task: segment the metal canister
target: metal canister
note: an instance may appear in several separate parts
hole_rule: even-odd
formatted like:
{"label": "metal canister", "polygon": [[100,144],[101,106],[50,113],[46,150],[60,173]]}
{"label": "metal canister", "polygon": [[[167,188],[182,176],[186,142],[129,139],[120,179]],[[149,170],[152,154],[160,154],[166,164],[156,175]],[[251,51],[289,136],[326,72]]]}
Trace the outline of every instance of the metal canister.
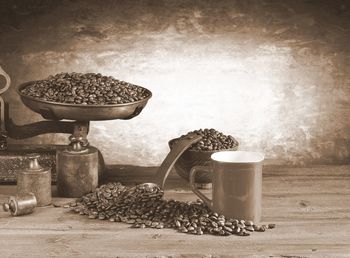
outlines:
{"label": "metal canister", "polygon": [[42,168],[38,162],[39,154],[28,154],[25,156],[29,159],[29,163],[28,167],[23,170],[17,172],[17,194],[33,193],[35,195],[37,202],[37,206],[45,206],[50,205],[52,201],[51,182],[51,168]]}
{"label": "metal canister", "polygon": [[26,193],[22,194],[19,194],[15,196],[10,196],[7,203],[4,203],[3,206],[4,211],[11,212],[12,216],[16,216],[25,215],[32,213],[34,209],[37,205],[37,200],[34,194],[32,193]]}
{"label": "metal canister", "polygon": [[96,148],[89,146],[90,147],[82,146],[81,138],[70,137],[72,145],[68,147],[65,150],[57,151],[56,157],[57,183],[57,192],[60,197],[67,197],[76,198],[93,191],[98,185],[98,151]]}

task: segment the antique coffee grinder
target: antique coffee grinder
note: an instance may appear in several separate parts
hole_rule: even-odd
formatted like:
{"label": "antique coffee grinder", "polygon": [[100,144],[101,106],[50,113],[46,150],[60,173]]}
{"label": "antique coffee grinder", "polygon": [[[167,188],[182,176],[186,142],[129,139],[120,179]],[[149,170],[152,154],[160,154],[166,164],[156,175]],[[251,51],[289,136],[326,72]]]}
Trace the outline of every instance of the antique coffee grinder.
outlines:
{"label": "antique coffee grinder", "polygon": [[[28,138],[43,134],[52,133],[63,133],[72,134],[69,138],[70,143],[65,146],[57,146],[55,145],[47,146],[43,149],[55,152],[55,156],[57,179],[57,189],[59,196],[66,197],[79,197],[86,193],[91,192],[98,184],[98,179],[101,175],[103,170],[103,159],[97,148],[89,145],[87,138],[89,130],[90,121],[94,121],[120,119],[130,119],[140,114],[143,109],[152,95],[148,89],[149,97],[138,101],[122,104],[94,105],[90,105],[59,103],[35,99],[22,94],[19,90],[34,82],[28,82],[21,85],[16,89],[24,105],[33,111],[40,114],[46,121],[41,121],[26,125],[16,125],[11,118],[9,111],[9,103],[3,100],[1,96],[10,86],[10,77],[0,68],[0,75],[4,76],[7,82],[5,87],[0,90],[0,112],[1,116],[0,125],[0,158],[6,160],[7,154],[16,150],[19,155],[25,156],[21,151],[30,149],[30,146],[15,147],[7,144],[7,138],[20,139]],[[39,147],[29,152],[33,152],[46,153]]]}

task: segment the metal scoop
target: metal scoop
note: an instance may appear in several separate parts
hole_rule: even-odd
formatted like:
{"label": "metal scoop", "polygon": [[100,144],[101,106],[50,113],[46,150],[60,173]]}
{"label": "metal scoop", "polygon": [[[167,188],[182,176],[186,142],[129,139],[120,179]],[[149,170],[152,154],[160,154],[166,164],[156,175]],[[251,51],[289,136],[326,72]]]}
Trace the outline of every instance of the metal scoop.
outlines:
{"label": "metal scoop", "polygon": [[172,168],[177,160],[183,153],[185,151],[193,144],[201,140],[203,136],[193,133],[192,133],[183,137],[174,143],[171,150],[166,157],[162,163],[160,167],[153,178],[150,180],[151,182],[140,184],[136,186],[132,187],[126,191],[131,192],[135,189],[143,186],[149,188],[158,188],[163,189],[166,180]]}

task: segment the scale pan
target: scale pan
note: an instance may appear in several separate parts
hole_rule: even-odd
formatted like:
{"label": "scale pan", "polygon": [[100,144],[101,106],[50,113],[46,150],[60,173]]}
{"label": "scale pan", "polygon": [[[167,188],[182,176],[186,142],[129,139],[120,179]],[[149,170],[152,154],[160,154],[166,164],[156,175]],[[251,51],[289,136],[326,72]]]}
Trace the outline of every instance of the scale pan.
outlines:
{"label": "scale pan", "polygon": [[146,105],[148,101],[153,95],[150,90],[143,88],[150,94],[147,98],[137,101],[128,103],[118,104],[94,105],[79,104],[61,103],[42,100],[27,96],[20,92],[22,89],[31,84],[35,83],[35,81],[31,81],[20,85],[16,89],[21,98],[21,100],[28,108],[37,113],[41,114],[44,119],[53,120],[61,120],[63,119],[81,121],[93,121],[108,120],[121,119],[125,120],[130,119],[140,114],[143,109]]}

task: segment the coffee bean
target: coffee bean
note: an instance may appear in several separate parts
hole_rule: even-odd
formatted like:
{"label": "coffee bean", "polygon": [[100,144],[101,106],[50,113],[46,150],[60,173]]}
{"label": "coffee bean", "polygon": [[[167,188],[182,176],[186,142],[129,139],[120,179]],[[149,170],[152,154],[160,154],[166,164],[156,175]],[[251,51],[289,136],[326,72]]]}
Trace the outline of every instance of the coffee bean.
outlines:
{"label": "coffee bean", "polygon": [[239,236],[249,236],[250,234],[244,230],[242,230],[239,234]]}
{"label": "coffee bean", "polygon": [[224,226],[225,224],[225,222],[223,221],[219,221],[216,223],[220,226]]}
{"label": "coffee bean", "polygon": [[268,226],[263,224],[262,226],[261,224],[261,228],[265,230],[264,231],[269,228],[268,227]]}
{"label": "coffee bean", "polygon": [[[190,147],[190,150],[207,151],[219,150],[230,149],[236,149],[238,146],[238,142],[235,138],[230,135],[224,135],[223,133],[219,132],[214,129],[200,129],[187,133],[195,133],[200,135],[203,137],[202,140],[194,144]],[[184,137],[188,135],[186,134],[187,135],[182,135],[179,139],[183,138]]]}
{"label": "coffee bean", "polygon": [[255,231],[261,232],[265,232],[266,230],[266,228],[261,226]]}
{"label": "coffee bean", "polygon": [[185,228],[184,228],[180,231],[183,233],[187,233],[189,231]]}
{"label": "coffee bean", "polygon": [[70,202],[70,207],[76,207],[77,205],[77,203],[76,202],[72,202],[71,204]]}
{"label": "coffee bean", "polygon": [[233,232],[233,229],[229,227],[225,226],[223,228],[224,230],[229,232]]}
{"label": "coffee bean", "polygon": [[164,226],[163,224],[160,224],[156,226],[157,229],[161,229],[165,227]]}
{"label": "coffee bean", "polygon": [[142,87],[118,80],[110,76],[109,77],[105,76],[97,77],[100,75],[93,73],[88,73],[84,74],[80,73],[60,73],[42,80],[37,81],[21,89],[21,93],[36,99],[62,103],[94,105],[122,104],[132,102],[146,98],[150,96],[149,91]]}
{"label": "coffee bean", "polygon": [[251,221],[246,221],[245,224],[247,226],[252,226],[255,224]]}
{"label": "coffee bean", "polygon": [[253,232],[254,230],[253,226],[248,226],[244,228],[247,230]]}
{"label": "coffee bean", "polygon": [[260,229],[261,227],[257,225],[253,225],[254,230],[256,231],[260,231]]}
{"label": "coffee bean", "polygon": [[213,227],[217,228],[218,226],[218,224],[217,223],[213,221],[212,223],[211,223]]}
{"label": "coffee bean", "polygon": [[236,226],[239,228],[244,229],[245,227],[245,225],[240,223]]}
{"label": "coffee bean", "polygon": [[274,224],[268,224],[268,228],[271,229],[275,228],[276,225]]}
{"label": "coffee bean", "polygon": [[213,232],[218,233],[221,231],[218,227],[214,228],[213,227]]}
{"label": "coffee bean", "polygon": [[203,235],[204,234],[202,230],[200,229],[196,231],[196,234],[199,235]]}
{"label": "coffee bean", "polygon": [[186,229],[189,231],[194,231],[196,229],[194,227],[190,226]]}
{"label": "coffee bean", "polygon": [[231,234],[223,230],[220,230],[219,233],[219,235],[224,236],[228,236]]}
{"label": "coffee bean", "polygon": [[158,229],[167,228],[177,228],[179,232],[201,235],[205,233],[223,236],[234,234],[241,236],[249,235],[247,231],[264,231],[269,227],[265,225],[260,227],[248,221],[231,219],[227,219],[223,216],[211,211],[202,201],[188,202],[182,202],[174,200],[167,200],[163,199],[164,192],[158,187],[147,187],[141,186],[134,188],[125,187],[119,183],[109,183],[106,185],[102,185],[93,192],[86,195],[76,201],[75,211],[82,215],[88,215],[89,218],[121,222],[132,224],[132,228],[144,228],[149,227]]}
{"label": "coffee bean", "polygon": [[157,222],[152,222],[151,225],[151,227],[156,227],[160,224]]}

